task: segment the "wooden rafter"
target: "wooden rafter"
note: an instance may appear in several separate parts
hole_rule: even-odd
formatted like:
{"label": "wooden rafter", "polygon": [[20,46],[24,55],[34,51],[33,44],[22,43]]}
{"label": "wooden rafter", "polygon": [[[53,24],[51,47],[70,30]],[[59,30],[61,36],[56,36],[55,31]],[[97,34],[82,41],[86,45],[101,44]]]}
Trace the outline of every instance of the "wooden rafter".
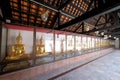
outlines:
{"label": "wooden rafter", "polygon": [[[37,16],[35,16],[34,22],[34,26],[36,26]],[[39,7],[37,7],[36,14],[34,15],[38,15],[39,9]]]}
{"label": "wooden rafter", "polygon": [[30,15],[30,7],[31,1],[29,1],[28,12],[27,11],[28,15],[27,20],[27,25],[29,25]]}
{"label": "wooden rafter", "polygon": [[120,24],[116,25],[111,26],[113,27],[109,26],[105,27],[104,26],[101,28],[97,29],[93,29],[89,31],[81,32],[79,33],[82,34],[91,33],[92,32],[105,30],[114,29],[120,28]]}
{"label": "wooden rafter", "polygon": [[91,6],[95,0],[91,0],[91,2],[90,2],[86,11],[87,12],[90,10]]}
{"label": "wooden rafter", "polygon": [[[104,6],[100,8],[100,7],[92,9],[92,10],[87,12],[80,16],[64,24],[59,26],[57,29],[60,30],[74,24],[85,20],[95,16],[102,15],[106,13],[108,13],[115,10],[115,9],[119,9],[115,7],[119,7],[120,3],[119,1],[111,1],[113,2],[111,5],[111,2],[106,3],[106,5],[102,5]],[[113,10],[113,8],[114,8],[114,9]],[[112,10],[111,11],[111,9],[112,9]],[[105,11],[106,11],[106,12],[105,13]]]}
{"label": "wooden rafter", "polygon": [[63,8],[67,6],[67,4],[71,3],[73,0],[67,0],[65,3],[61,4],[61,5],[58,9],[58,10],[62,10]]}
{"label": "wooden rafter", "polygon": [[81,26],[82,28],[83,21],[73,32],[75,33]]}

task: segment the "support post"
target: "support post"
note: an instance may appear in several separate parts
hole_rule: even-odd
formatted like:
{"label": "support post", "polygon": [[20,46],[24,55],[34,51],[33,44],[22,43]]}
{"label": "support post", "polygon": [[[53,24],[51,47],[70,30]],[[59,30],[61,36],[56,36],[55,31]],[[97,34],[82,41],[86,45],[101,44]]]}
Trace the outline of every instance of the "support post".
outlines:
{"label": "support post", "polygon": [[74,36],[74,55],[75,57],[76,45],[76,36]]}
{"label": "support post", "polygon": [[67,34],[65,32],[65,38],[66,44],[65,42],[66,52],[66,59],[67,57]]}
{"label": "support post", "polygon": [[35,65],[36,59],[36,26],[34,26],[34,27],[33,31],[34,29],[33,34],[33,67]]}
{"label": "support post", "polygon": [[[0,22],[0,64],[2,61],[2,53],[1,55],[2,50],[1,52],[2,48],[1,50],[2,44],[2,22]],[[2,66],[0,66],[0,73],[2,73]]]}
{"label": "support post", "polygon": [[53,32],[53,50],[54,60],[55,62],[55,40],[56,42],[55,35],[55,29]]}

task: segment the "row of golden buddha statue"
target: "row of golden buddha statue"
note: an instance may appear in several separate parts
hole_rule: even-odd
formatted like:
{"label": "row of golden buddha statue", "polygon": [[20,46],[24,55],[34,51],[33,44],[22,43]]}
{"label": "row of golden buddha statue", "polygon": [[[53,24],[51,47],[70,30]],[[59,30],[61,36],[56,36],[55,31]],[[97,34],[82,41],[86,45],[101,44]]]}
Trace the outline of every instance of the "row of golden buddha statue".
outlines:
{"label": "row of golden buddha statue", "polygon": [[[30,54],[25,54],[25,46],[22,42],[22,37],[20,32],[16,38],[16,44],[12,46],[12,50],[11,54],[10,54],[5,58],[8,60],[14,60],[26,57],[30,57]],[[36,56],[39,56],[46,55],[45,52],[45,46],[43,36],[41,36],[40,41],[41,42],[37,45],[36,46]],[[63,46],[64,48],[63,41],[65,40],[61,40],[61,51],[62,53],[64,51]],[[69,45],[70,46],[72,46],[72,40],[71,38]],[[105,43],[105,45],[106,45],[106,44]],[[84,44],[84,46],[85,46],[85,45]]]}
{"label": "row of golden buddha statue", "polygon": [[[8,60],[16,60],[22,58],[31,56],[29,54],[25,54],[25,46],[22,42],[22,37],[20,31],[18,35],[16,38],[16,44],[12,46],[12,50],[11,54],[10,54],[5,58]],[[41,55],[45,54],[45,46],[43,36],[42,37],[41,35],[40,42],[36,47],[36,54],[37,56],[41,56]]]}

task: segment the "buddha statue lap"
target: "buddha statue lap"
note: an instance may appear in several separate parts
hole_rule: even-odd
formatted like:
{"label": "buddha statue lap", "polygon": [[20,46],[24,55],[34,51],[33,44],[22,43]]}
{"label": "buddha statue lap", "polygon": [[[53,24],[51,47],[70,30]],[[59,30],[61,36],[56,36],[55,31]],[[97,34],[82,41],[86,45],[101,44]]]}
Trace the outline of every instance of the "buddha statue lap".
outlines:
{"label": "buddha statue lap", "polygon": [[6,59],[11,60],[15,60],[21,58],[25,53],[25,47],[23,43],[22,42],[22,37],[20,33],[19,34],[16,38],[16,44],[12,46],[12,53],[7,56]]}
{"label": "buddha statue lap", "polygon": [[37,55],[36,53],[37,56],[46,55],[44,54],[45,52],[45,46],[43,36],[41,36],[40,40],[40,44],[37,45],[36,49]]}

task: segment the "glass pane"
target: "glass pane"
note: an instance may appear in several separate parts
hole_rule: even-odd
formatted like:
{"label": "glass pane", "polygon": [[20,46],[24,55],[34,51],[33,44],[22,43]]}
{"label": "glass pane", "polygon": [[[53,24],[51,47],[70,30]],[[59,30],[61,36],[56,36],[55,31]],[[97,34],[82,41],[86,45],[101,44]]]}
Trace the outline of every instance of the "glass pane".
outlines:
{"label": "glass pane", "polygon": [[71,57],[74,56],[74,36],[70,35],[67,35],[67,57]]}
{"label": "glass pane", "polygon": [[40,64],[53,61],[54,59],[53,46],[54,46],[53,43],[53,33],[37,32],[36,37],[36,64]]}
{"label": "glass pane", "polygon": [[81,53],[82,47],[81,36],[76,36],[76,54],[74,55],[80,55]]}
{"label": "glass pane", "polygon": [[[32,27],[30,31],[29,30],[27,27],[24,31],[23,28],[24,27],[12,25],[5,25],[5,27],[3,27],[4,37],[1,39],[5,39],[3,41],[4,44],[2,46],[3,49],[2,54],[5,54],[3,55],[2,56],[2,72],[5,72],[12,71],[24,68],[31,67],[29,66],[33,65],[32,57],[33,39],[33,33],[32,29],[33,31]],[[15,29],[14,29],[15,27],[19,27]]]}
{"label": "glass pane", "polygon": [[65,54],[66,50],[66,44],[65,35],[63,34],[55,34],[55,60],[58,60],[66,58],[66,52]]}

